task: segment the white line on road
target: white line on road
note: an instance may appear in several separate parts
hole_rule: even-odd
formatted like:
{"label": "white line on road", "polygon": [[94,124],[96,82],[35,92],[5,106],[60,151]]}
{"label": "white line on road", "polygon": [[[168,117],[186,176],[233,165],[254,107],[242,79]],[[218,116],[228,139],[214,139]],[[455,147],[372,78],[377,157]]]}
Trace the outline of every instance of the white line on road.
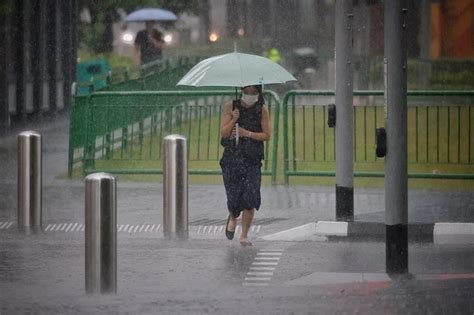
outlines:
{"label": "white line on road", "polygon": [[154,228],[155,230],[155,225],[154,223],[151,227],[150,232],[153,232]]}
{"label": "white line on road", "polygon": [[126,232],[130,233],[131,233],[131,232],[133,229],[134,225],[131,225],[128,231]]}
{"label": "white line on road", "polygon": [[283,253],[273,252],[258,252],[257,255],[260,256],[281,256],[282,254]]}
{"label": "white line on road", "polygon": [[280,259],[280,257],[255,257],[255,260],[259,260],[274,261],[279,261]]}
{"label": "white line on road", "polygon": [[148,230],[150,226],[151,225],[146,225],[145,232],[144,230],[145,234]]}
{"label": "white line on road", "polygon": [[249,276],[273,276],[273,272],[252,272],[250,271],[246,274]]}
{"label": "white line on road", "polygon": [[67,227],[65,231],[66,232],[68,232],[71,227],[72,227],[73,223],[70,223]]}
{"label": "white line on road", "polygon": [[7,229],[13,225],[13,222],[11,222],[7,225],[6,229],[7,227]]}
{"label": "white line on road", "polygon": [[122,232],[121,231],[124,226],[125,225],[121,224],[118,229],[118,232]]}
{"label": "white line on road", "polygon": [[260,233],[259,232],[261,228],[261,225],[259,225],[258,224],[256,233]]}
{"label": "white line on road", "polygon": [[141,225],[137,225],[133,231],[133,233],[136,233],[140,226]]}
{"label": "white line on road", "polygon": [[278,262],[253,262],[252,265],[265,266],[265,265],[268,266],[274,266],[278,265]]}
{"label": "white line on road", "polygon": [[156,232],[158,232],[161,226],[161,224],[158,224],[157,227]]}
{"label": "white line on road", "polygon": [[62,224],[58,224],[57,228],[54,230],[57,231],[61,228]]}
{"label": "white line on road", "polygon": [[137,232],[141,233],[145,226],[143,223],[139,231]]}
{"label": "white line on road", "polygon": [[78,223],[76,222],[71,229],[71,231],[75,231],[76,227],[77,227]]}
{"label": "white line on road", "polygon": [[[0,229],[3,229],[5,227],[7,227],[5,226],[9,223],[8,222],[4,222],[0,227]],[[2,223],[1,221],[0,224]]]}
{"label": "white line on road", "polygon": [[258,270],[262,271],[261,270],[273,271],[277,268],[273,267],[250,267],[249,270],[254,270],[254,271]]}
{"label": "white line on road", "polygon": [[245,277],[244,280],[247,281],[270,281],[271,279],[271,277]]}
{"label": "white line on road", "polygon": [[258,283],[248,282],[244,282],[243,285],[246,286],[268,286],[268,283]]}

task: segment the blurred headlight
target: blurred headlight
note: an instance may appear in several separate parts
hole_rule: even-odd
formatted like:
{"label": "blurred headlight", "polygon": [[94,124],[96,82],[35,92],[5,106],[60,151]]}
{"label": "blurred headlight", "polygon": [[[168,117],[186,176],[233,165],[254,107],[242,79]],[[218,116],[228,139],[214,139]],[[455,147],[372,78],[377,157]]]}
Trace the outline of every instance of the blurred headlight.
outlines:
{"label": "blurred headlight", "polygon": [[172,34],[165,34],[164,39],[164,40],[166,44],[170,44],[172,42],[173,38]]}
{"label": "blurred headlight", "polygon": [[132,43],[134,39],[134,38],[133,34],[129,32],[126,32],[122,34],[122,39],[125,43],[132,44]]}
{"label": "blurred headlight", "polygon": [[217,41],[219,37],[217,33],[213,32],[209,34],[209,41],[214,42],[216,42]]}

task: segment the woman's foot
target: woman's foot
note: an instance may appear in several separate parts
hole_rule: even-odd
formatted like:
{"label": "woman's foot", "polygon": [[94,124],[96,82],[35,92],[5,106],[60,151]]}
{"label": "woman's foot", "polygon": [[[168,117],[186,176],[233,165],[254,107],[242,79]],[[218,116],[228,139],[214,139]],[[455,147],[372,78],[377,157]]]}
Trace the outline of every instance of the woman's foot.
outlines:
{"label": "woman's foot", "polygon": [[234,218],[231,214],[229,214],[226,225],[225,233],[227,238],[231,241],[234,237],[237,220],[238,219]]}
{"label": "woman's foot", "polygon": [[240,241],[241,246],[252,246],[252,243],[246,238],[241,238]]}

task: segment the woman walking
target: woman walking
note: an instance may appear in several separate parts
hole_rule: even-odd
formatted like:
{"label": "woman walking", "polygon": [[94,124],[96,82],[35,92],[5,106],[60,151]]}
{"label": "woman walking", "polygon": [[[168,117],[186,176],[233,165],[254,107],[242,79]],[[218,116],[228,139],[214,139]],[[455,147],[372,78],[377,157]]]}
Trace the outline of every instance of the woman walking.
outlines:
{"label": "woman walking", "polygon": [[237,221],[242,212],[242,230],[239,241],[242,246],[252,245],[248,238],[248,233],[256,210],[260,209],[261,199],[260,193],[262,161],[264,157],[264,141],[270,140],[271,130],[268,109],[262,94],[262,89],[260,85],[241,87],[241,99],[227,102],[224,106],[221,122],[221,143],[224,147],[223,155],[220,161],[227,198],[227,205],[229,213],[225,229],[226,237],[231,241],[234,237]]}

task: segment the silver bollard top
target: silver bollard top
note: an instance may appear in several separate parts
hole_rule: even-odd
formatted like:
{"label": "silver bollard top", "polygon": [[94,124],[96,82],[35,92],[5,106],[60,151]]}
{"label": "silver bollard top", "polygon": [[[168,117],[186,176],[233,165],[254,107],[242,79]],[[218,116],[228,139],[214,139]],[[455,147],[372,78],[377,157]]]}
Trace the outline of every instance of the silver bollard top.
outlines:
{"label": "silver bollard top", "polygon": [[35,131],[24,131],[20,133],[19,132],[18,137],[41,137],[40,133]]}
{"label": "silver bollard top", "polygon": [[88,175],[85,179],[89,181],[103,180],[104,179],[115,180],[115,178],[112,174],[103,172],[99,172],[97,173],[93,173]]}
{"label": "silver bollard top", "polygon": [[167,136],[166,137],[165,135],[164,140],[171,141],[177,141],[179,140],[186,141],[186,137],[182,135],[176,134],[172,134]]}

